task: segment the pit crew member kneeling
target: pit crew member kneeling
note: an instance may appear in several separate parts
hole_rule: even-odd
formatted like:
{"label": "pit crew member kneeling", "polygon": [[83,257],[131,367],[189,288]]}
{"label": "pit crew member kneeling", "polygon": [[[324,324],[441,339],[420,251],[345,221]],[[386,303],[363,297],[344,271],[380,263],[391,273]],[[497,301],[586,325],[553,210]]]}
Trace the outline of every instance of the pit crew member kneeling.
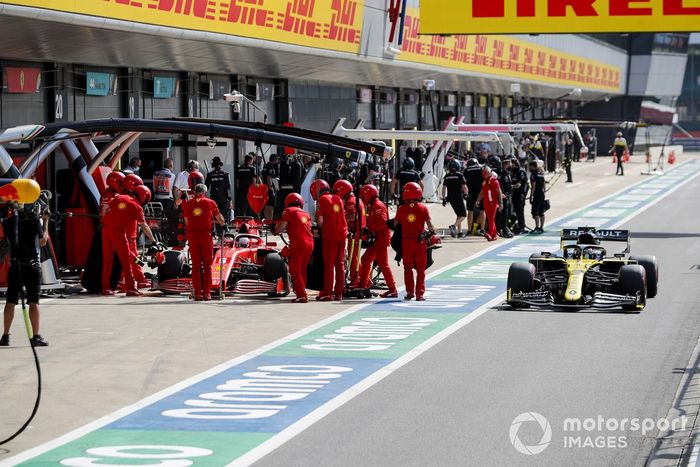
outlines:
{"label": "pit crew member kneeling", "polygon": [[394,298],[398,297],[395,281],[388,261],[388,251],[391,241],[391,234],[387,225],[388,215],[387,206],[379,198],[378,188],[374,185],[369,184],[362,187],[360,191],[360,198],[368,208],[367,230],[374,240],[367,248],[361,259],[360,281],[359,287],[365,289],[370,288],[370,275],[375,259],[389,290],[381,294],[381,298]]}
{"label": "pit crew member kneeling", "polygon": [[195,301],[211,301],[211,291],[212,281],[211,268],[213,260],[213,253],[212,218],[220,225],[224,226],[225,222],[215,202],[205,197],[207,190],[206,184],[200,183],[194,187],[194,197],[182,203],[182,210],[185,223],[186,233],[192,265],[192,281]]}
{"label": "pit crew member kneeling", "polygon": [[307,270],[314,246],[314,241],[311,229],[311,216],[303,210],[304,204],[303,198],[297,192],[286,195],[285,202],[285,209],[282,214],[281,220],[276,229],[277,234],[287,231],[289,235],[289,244],[288,248],[289,266],[290,273],[296,298],[291,301],[294,303],[308,303],[308,296],[306,292]]}
{"label": "pit crew member kneeling", "polygon": [[[421,187],[416,182],[410,182],[405,185],[402,191],[402,198],[405,204],[399,206],[394,222],[395,226],[400,224],[402,237],[402,254],[404,266],[404,280],[407,293],[403,299],[410,300],[415,297],[417,301],[424,301],[425,285],[425,273],[427,266],[427,242],[423,235],[427,224],[430,233],[434,235],[434,228],[431,222],[430,213],[426,205],[421,203],[422,193]],[[417,270],[414,283],[413,269]]]}

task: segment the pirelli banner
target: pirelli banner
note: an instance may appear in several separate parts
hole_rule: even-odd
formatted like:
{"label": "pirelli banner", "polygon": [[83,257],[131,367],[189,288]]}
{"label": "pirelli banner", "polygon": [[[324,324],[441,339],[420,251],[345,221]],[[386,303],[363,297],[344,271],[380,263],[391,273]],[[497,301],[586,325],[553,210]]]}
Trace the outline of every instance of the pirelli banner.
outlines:
{"label": "pirelli banner", "polygon": [[1,3],[6,3],[148,24],[232,35],[346,52],[358,53],[364,14],[364,0],[64,0],[13,0]]}
{"label": "pirelli banner", "polygon": [[510,79],[523,79],[531,81],[612,92],[621,92],[620,67],[564,53],[509,36],[465,35],[440,36],[436,35],[420,35],[422,19],[417,8],[408,8],[404,32],[404,40],[401,54],[397,55],[396,60],[413,62],[506,77]]}
{"label": "pirelli banner", "polygon": [[608,32],[618,33],[637,32],[685,32],[700,31],[700,0],[420,0],[422,22],[420,34],[457,34],[461,33],[482,34],[546,33],[585,33]]}

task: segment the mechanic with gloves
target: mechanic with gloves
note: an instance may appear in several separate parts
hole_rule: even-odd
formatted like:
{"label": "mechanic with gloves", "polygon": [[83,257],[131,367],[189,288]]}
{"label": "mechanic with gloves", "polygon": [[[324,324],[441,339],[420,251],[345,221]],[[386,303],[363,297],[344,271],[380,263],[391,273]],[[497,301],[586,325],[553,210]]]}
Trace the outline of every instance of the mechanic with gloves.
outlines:
{"label": "mechanic with gloves", "polygon": [[525,216],[524,212],[529,189],[529,184],[527,171],[522,166],[517,159],[513,161],[512,172],[512,178],[513,184],[512,197],[513,209],[517,218],[517,229],[514,234],[521,234],[526,231]]}
{"label": "mechanic with gloves", "polygon": [[531,161],[529,166],[531,174],[530,179],[531,190],[530,199],[532,216],[535,221],[535,228],[530,232],[536,234],[544,232],[543,228],[545,219],[545,187],[544,164],[540,159]]}
{"label": "mechanic with gloves", "polygon": [[503,162],[503,166],[498,172],[499,183],[501,188],[503,208],[499,210],[496,216],[497,226],[500,235],[506,238],[512,238],[513,234],[509,228],[508,223],[512,213],[512,185],[511,170],[514,158],[514,156],[508,156]]}
{"label": "mechanic with gloves", "polygon": [[[430,233],[434,233],[434,229],[432,224],[428,207],[420,201],[422,197],[422,188],[416,182],[409,182],[403,187],[402,196],[404,204],[400,205],[393,223],[401,226],[402,244],[402,255],[404,266],[404,279],[406,290],[405,300],[410,300],[415,297],[417,301],[424,301],[425,285],[425,273],[427,266],[427,240],[421,238],[427,225]],[[413,269],[417,270],[414,283]]]}
{"label": "mechanic with gloves", "polygon": [[366,213],[364,203],[355,196],[351,183],[346,180],[337,180],[333,186],[332,192],[343,200],[345,208],[345,216],[349,234],[348,256],[350,256],[349,267],[349,282],[352,284],[358,281],[360,262],[360,255],[362,240],[362,233],[366,224]]}
{"label": "mechanic with gloves", "polygon": [[421,175],[414,169],[415,165],[414,160],[410,157],[406,157],[402,165],[402,169],[397,172],[391,182],[389,190],[393,198],[398,199],[400,204],[402,200],[399,195],[403,193],[403,188],[406,184],[411,182],[416,183],[422,188],[423,186],[421,179]]}
{"label": "mechanic with gloves", "polygon": [[182,210],[185,222],[186,233],[192,265],[192,281],[195,301],[211,301],[211,292],[212,280],[211,267],[213,260],[213,251],[212,222],[213,218],[221,226],[225,226],[225,221],[214,201],[205,197],[207,190],[206,184],[198,183],[194,188],[194,197],[184,202],[182,206]]}
{"label": "mechanic with gloves", "polygon": [[368,212],[367,225],[367,230],[373,241],[367,248],[361,259],[361,267],[359,279],[359,288],[367,289],[371,286],[370,277],[373,263],[376,262],[386,282],[388,289],[379,296],[383,298],[398,298],[398,293],[392,271],[389,265],[388,250],[391,243],[391,233],[387,225],[388,215],[388,208],[379,198],[379,190],[374,184],[367,184],[360,189],[360,197],[367,207]]}
{"label": "mechanic with gloves", "polygon": [[276,229],[277,234],[287,231],[289,235],[289,269],[296,297],[291,301],[295,303],[308,303],[308,296],[306,291],[307,269],[315,245],[311,228],[312,221],[310,215],[303,210],[305,200],[297,193],[291,193],[286,196],[284,203],[285,209],[282,214],[281,220]]}
{"label": "mechanic with gloves", "polygon": [[[49,240],[48,229],[49,214],[48,206],[40,201],[30,204],[18,205],[18,210],[10,209],[2,223],[4,233],[10,244],[10,262],[4,312],[4,330],[0,340],[0,346],[10,346],[10,330],[15,314],[15,308],[19,301],[21,285],[24,289],[29,307],[29,316],[33,333],[31,343],[32,347],[49,346],[48,342],[40,335],[40,314],[39,303],[42,277],[40,248],[46,245]],[[14,235],[17,227],[17,236]]]}
{"label": "mechanic with gloves", "polygon": [[[145,221],[143,208],[129,195],[121,194],[114,197],[107,207],[107,211],[102,220],[102,295],[114,295],[115,293],[110,287],[110,279],[115,251],[121,263],[127,296],[138,296],[143,295],[137,289],[134,281],[132,264],[136,259],[130,248],[130,229],[133,222],[141,226],[144,233],[151,241],[155,241],[153,234]],[[127,182],[125,177],[125,190],[130,190],[129,186],[134,180]],[[130,173],[129,177],[138,177]]]}
{"label": "mechanic with gloves", "polygon": [[477,203],[483,201],[484,210],[487,220],[489,226],[488,230],[484,235],[488,241],[494,241],[498,239],[498,235],[496,225],[496,219],[497,211],[503,209],[502,199],[502,195],[498,179],[496,175],[489,166],[482,166],[482,173],[483,181],[481,191],[477,199]]}
{"label": "mechanic with gloves", "polygon": [[229,174],[222,170],[223,164],[221,158],[217,156],[212,159],[212,164],[213,170],[207,174],[205,183],[208,189],[211,198],[216,204],[225,221],[228,223],[231,219],[230,213],[232,208],[232,196]]}
{"label": "mechanic with gloves", "polygon": [[331,193],[328,183],[320,178],[313,181],[310,187],[311,195],[316,202],[316,215],[318,226],[320,227],[323,250],[324,276],[324,284],[322,290],[316,298],[320,301],[329,301],[334,300],[341,301],[344,289],[345,275],[344,259],[348,232],[343,202],[341,198]]}
{"label": "mechanic with gloves", "polygon": [[455,223],[449,226],[450,233],[452,238],[462,237],[462,223],[467,217],[467,211],[464,198],[468,195],[467,185],[464,176],[460,171],[461,165],[456,159],[449,162],[449,173],[445,175],[443,182],[442,193],[443,207],[449,202],[456,216]]}
{"label": "mechanic with gloves", "polygon": [[[145,276],[141,267],[137,260],[138,256],[138,222],[133,219],[128,228],[129,251],[134,260],[130,264],[133,278],[137,285],[137,288],[144,288],[149,286]],[[149,188],[142,184],[134,187],[128,191],[136,203],[143,208],[151,199],[152,195]],[[127,179],[131,176],[132,175],[127,175]],[[129,184],[128,179],[126,184]]]}
{"label": "mechanic with gloves", "polygon": [[484,231],[485,219],[484,212],[477,206],[477,200],[481,192],[481,187],[483,182],[483,178],[481,172],[481,166],[476,158],[472,158],[467,161],[467,166],[463,173],[466,181],[468,194],[466,203],[467,215],[467,233],[470,234],[473,232],[474,222],[477,222],[481,231]]}

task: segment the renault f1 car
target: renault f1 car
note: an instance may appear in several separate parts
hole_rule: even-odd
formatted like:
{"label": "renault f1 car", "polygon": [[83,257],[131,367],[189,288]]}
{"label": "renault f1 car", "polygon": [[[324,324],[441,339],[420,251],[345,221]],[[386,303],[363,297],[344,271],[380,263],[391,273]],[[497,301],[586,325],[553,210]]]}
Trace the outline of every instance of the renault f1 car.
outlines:
{"label": "renault f1 car", "polygon": [[[561,234],[560,249],[557,253],[544,252],[531,255],[528,263],[514,263],[510,266],[507,281],[507,303],[515,308],[540,307],[601,308],[621,308],[630,312],[639,312],[645,307],[647,299],[656,296],[658,287],[658,264],[655,256],[628,256],[630,249],[630,235],[628,230],[598,230],[586,227],[574,229],[564,229]],[[609,256],[600,241],[627,242],[625,251]]]}
{"label": "renault f1 car", "polygon": [[[261,234],[262,226],[259,221],[236,219],[233,224],[236,234],[224,234],[222,241],[215,245],[214,257],[211,268],[212,284],[212,293],[227,292],[244,295],[263,294],[273,297],[283,297],[290,293],[290,284],[288,266],[278,251],[276,242],[268,242]],[[154,251],[151,254],[150,266],[157,267],[157,274],[152,279],[152,290],[158,290],[167,294],[192,293],[191,267],[184,252],[178,250]]]}

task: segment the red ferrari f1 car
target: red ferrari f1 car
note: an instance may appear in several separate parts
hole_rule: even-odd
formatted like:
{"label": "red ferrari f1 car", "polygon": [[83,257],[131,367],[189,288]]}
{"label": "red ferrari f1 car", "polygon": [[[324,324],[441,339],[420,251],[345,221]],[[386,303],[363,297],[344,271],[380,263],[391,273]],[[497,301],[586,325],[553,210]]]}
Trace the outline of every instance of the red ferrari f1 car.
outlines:
{"label": "red ferrari f1 car", "polygon": [[[273,297],[282,297],[288,295],[290,290],[290,283],[287,263],[280,255],[276,242],[269,242],[261,233],[265,228],[259,221],[247,219],[236,219],[233,224],[235,234],[224,233],[220,242],[215,245],[214,260],[211,267],[212,285],[212,293],[263,294]],[[185,252],[177,250],[160,251],[154,248],[150,253],[149,265],[157,269],[157,273],[152,279],[152,290],[158,290],[168,294],[192,293],[191,265]]]}

